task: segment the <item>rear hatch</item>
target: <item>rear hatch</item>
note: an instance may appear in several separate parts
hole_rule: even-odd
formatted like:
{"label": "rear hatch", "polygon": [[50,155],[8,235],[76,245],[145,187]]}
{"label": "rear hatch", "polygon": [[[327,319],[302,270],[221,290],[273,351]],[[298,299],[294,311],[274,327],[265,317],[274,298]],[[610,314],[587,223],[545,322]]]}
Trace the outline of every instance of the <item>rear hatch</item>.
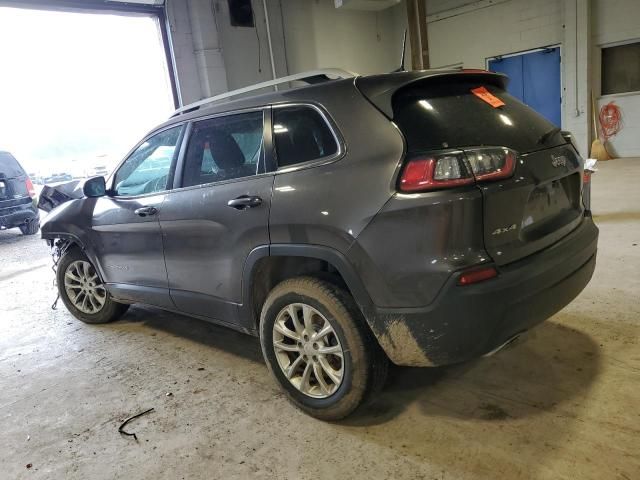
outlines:
{"label": "rear hatch", "polygon": [[475,187],[452,184],[452,188],[480,188],[483,196],[483,221],[485,247],[496,263],[502,265],[515,261],[551,245],[577,227],[583,216],[581,196],[583,163],[575,150],[563,137],[558,128],[536,112],[504,91],[504,77],[491,74],[458,74],[442,75],[409,84],[395,92],[392,99],[393,119],[404,135],[407,143],[407,158],[443,151],[457,150],[466,159],[487,147],[505,147],[515,155],[515,166],[508,178],[496,179],[486,175],[483,180],[474,170],[468,174],[475,179]]}
{"label": "rear hatch", "polygon": [[31,198],[28,183],[28,176],[14,157],[10,153],[0,151],[0,209],[11,207],[31,202]]}

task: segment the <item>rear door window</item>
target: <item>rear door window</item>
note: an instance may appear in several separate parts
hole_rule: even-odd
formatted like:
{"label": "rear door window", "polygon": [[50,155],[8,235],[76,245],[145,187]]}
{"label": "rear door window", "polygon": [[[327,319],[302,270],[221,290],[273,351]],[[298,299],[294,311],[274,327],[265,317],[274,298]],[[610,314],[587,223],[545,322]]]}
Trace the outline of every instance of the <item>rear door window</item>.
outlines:
{"label": "rear door window", "polygon": [[0,177],[9,178],[13,178],[23,176],[25,175],[25,172],[17,161],[10,153],[6,152],[0,152]]}
{"label": "rear door window", "polygon": [[[521,153],[529,152],[560,145],[566,142],[557,128],[545,118],[497,86],[458,81],[441,84],[410,87],[396,93],[393,100],[394,121],[406,137],[409,152],[472,146],[502,146],[511,148]],[[490,95],[484,100],[473,94],[472,90],[484,86]],[[490,104],[491,96],[495,97],[505,105],[496,107]]]}
{"label": "rear door window", "polygon": [[252,176],[257,174],[263,149],[263,111],[256,111],[247,113],[228,115],[198,122],[195,123],[188,145],[184,163],[184,169],[182,186],[186,187]]}
{"label": "rear door window", "polygon": [[338,151],[338,145],[336,139],[324,118],[316,109],[308,106],[292,106],[288,107],[273,108],[273,131],[278,167],[286,167],[335,155]]}

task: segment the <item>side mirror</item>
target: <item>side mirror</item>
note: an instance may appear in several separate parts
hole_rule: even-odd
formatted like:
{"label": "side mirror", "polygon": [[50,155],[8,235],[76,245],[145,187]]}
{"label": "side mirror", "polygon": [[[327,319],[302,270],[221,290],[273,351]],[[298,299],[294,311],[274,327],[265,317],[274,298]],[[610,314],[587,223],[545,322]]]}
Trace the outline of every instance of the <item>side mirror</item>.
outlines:
{"label": "side mirror", "polygon": [[104,177],[100,176],[98,177],[93,177],[85,181],[83,188],[83,192],[85,196],[91,198],[104,196],[106,193],[106,183]]}

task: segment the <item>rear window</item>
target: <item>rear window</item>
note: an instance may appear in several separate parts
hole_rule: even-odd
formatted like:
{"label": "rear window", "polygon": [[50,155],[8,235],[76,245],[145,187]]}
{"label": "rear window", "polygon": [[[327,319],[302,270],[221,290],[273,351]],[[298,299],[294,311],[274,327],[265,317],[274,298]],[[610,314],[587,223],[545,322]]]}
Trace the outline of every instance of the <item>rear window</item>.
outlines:
{"label": "rear window", "polygon": [[[552,133],[556,127],[542,116],[498,87],[467,82],[451,82],[446,84],[407,88],[395,93],[393,101],[394,121],[406,137],[409,152],[470,146],[502,146],[511,148],[521,153],[547,148],[565,143],[561,133]],[[472,93],[471,90],[483,86],[506,105],[496,108]]]}
{"label": "rear window", "polygon": [[336,154],[338,150],[338,145],[329,127],[321,115],[313,108],[305,106],[277,107],[273,112],[273,128],[278,166],[285,167],[330,156]]}
{"label": "rear window", "polygon": [[6,152],[0,152],[0,176],[7,178],[19,177],[25,175],[25,172],[17,161],[10,153]]}

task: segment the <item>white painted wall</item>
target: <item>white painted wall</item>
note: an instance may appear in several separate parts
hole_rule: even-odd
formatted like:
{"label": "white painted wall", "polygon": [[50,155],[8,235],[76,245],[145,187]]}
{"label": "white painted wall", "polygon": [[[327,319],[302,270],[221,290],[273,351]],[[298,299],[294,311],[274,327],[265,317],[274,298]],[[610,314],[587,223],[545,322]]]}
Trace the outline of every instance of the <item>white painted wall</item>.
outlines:
{"label": "white painted wall", "polygon": [[[636,0],[593,0],[593,23],[592,38],[594,46],[593,78],[597,96],[600,91],[600,48],[625,42],[634,41],[640,41],[640,2]],[[640,157],[640,92],[629,94],[608,95],[598,98],[598,108],[612,101],[621,108],[623,119],[623,128],[621,132],[610,140],[611,150],[619,157]]]}
{"label": "white painted wall", "polygon": [[[443,5],[456,5],[462,3],[449,0],[430,0],[427,4],[429,45],[432,68],[459,63],[463,63],[465,68],[485,68],[487,58],[561,43],[563,38],[562,4],[561,0],[498,0],[478,2],[464,2],[468,4],[455,10],[445,10]],[[434,14],[430,11],[441,12]]]}
{"label": "white painted wall", "polygon": [[[367,74],[388,72],[399,66],[406,12],[404,4],[379,12],[342,9],[336,9],[333,0],[266,0],[277,77],[313,69],[335,67]],[[253,0],[255,28],[231,27],[227,0],[167,0],[167,11],[173,42],[174,55],[181,96],[184,104],[221,92],[272,79],[273,75],[269,55],[263,0]]]}
{"label": "white painted wall", "polygon": [[292,73],[319,68],[337,67],[365,74],[389,72],[399,66],[403,29],[397,22],[396,13],[401,11],[404,16],[404,4],[378,12],[341,9],[336,9],[333,0],[282,0],[287,54],[289,68]]}

